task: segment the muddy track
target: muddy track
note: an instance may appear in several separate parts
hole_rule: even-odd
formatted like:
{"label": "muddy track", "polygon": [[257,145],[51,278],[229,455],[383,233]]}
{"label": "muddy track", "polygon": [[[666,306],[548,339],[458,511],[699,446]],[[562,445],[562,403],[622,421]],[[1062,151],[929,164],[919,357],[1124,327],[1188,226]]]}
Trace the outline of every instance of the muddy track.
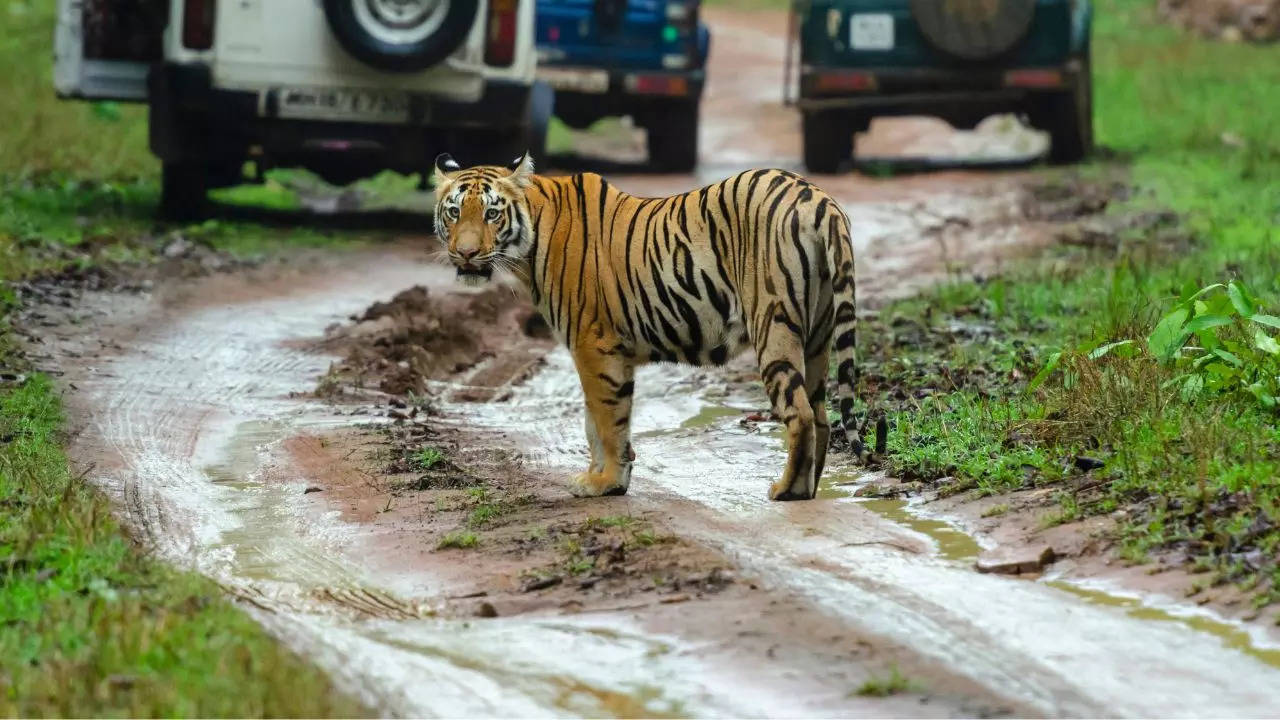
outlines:
{"label": "muddy track", "polygon": [[[600,501],[559,500],[583,513],[656,515],[664,529],[729,562],[740,581],[725,594],[674,605],[652,597],[571,610],[538,607],[498,618],[462,619],[449,611],[480,570],[465,555],[432,552],[434,540],[418,534],[417,549],[437,558],[424,566],[398,562],[415,549],[411,522],[393,532],[342,519],[320,495],[303,493],[312,475],[283,451],[286,439],[352,423],[332,406],[298,395],[323,374],[331,358],[296,347],[399,286],[451,287],[449,272],[411,261],[390,249],[275,278],[272,269],[202,281],[152,299],[116,298],[120,313],[92,319],[105,331],[96,341],[128,348],[91,352],[74,325],[51,333],[83,357],[62,359],[72,412],[80,421],[73,456],[117,502],[128,525],[161,556],[213,576],[283,638],[333,672],[340,682],[386,713],[408,715],[504,714],[895,715],[1001,713],[1044,715],[1265,715],[1271,707],[1270,668],[1181,625],[1142,622],[1045,585],[975,574],[950,549],[879,508],[847,496],[864,479],[835,467],[819,501],[775,505],[764,500],[764,487],[783,456],[768,423],[742,428],[741,411],[763,407],[764,396],[738,374],[650,367],[637,378],[636,480],[632,495]],[[556,481],[586,462],[577,435],[582,421],[570,362],[559,349],[504,401],[450,400],[465,384],[442,383],[437,421],[481,444],[500,442],[521,451],[527,473],[555,503]],[[846,696],[848,691],[893,664],[928,690],[882,700]]]}
{"label": "muddy track", "polygon": [[[371,305],[416,285],[444,303],[467,303],[449,270],[426,263],[427,238],[341,255],[311,253],[241,273],[164,285],[146,296],[95,294],[55,318],[44,339],[45,364],[60,369],[73,422],[73,460],[112,499],[129,528],[161,557],[212,576],[281,638],[334,674],[337,682],[386,715],[671,715],[888,716],[1004,714],[1058,716],[1274,716],[1276,668],[1183,624],[1147,621],[1046,584],[977,574],[968,567],[977,545],[943,523],[926,523],[900,503],[853,498],[856,488],[872,480],[835,460],[818,501],[769,504],[764,492],[783,459],[775,426],[741,419],[766,403],[748,362],[717,371],[651,366],[637,375],[634,480],[627,497],[576,501],[557,485],[586,462],[579,391],[568,356],[549,344],[524,341],[489,349],[492,359],[424,383],[433,413],[424,425],[495,487],[515,487],[531,499],[475,551],[437,550],[442,514],[411,492],[391,492],[367,450],[377,450],[369,402],[386,403],[376,391],[334,405],[310,392],[342,353],[319,340]],[[982,273],[1053,242],[1048,227],[1023,215],[1025,174],[994,176],[950,174],[877,183],[853,176],[821,180],[853,218],[863,303],[910,293],[955,272]],[[778,16],[707,12],[719,32],[705,111],[708,153],[699,177],[616,177],[615,184],[638,193],[678,192],[748,165],[781,164],[796,156],[795,117],[743,76],[780,72]],[[676,576],[684,589],[605,581],[580,591],[565,584],[527,592],[513,578],[549,559],[548,548],[517,543],[535,525],[568,526],[605,515],[636,517],[674,540],[660,552],[635,548],[619,566]],[[896,666],[916,684],[892,698],[863,697],[852,691]],[[752,114],[778,131],[753,145],[760,126],[734,121]],[[706,583],[709,572],[722,569],[731,582]]]}

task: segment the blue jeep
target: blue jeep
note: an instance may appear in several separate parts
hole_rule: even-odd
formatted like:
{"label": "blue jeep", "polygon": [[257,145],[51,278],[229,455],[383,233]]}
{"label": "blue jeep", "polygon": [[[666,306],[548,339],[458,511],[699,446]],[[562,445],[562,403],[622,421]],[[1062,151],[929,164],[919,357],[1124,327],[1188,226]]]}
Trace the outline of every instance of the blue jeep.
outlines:
{"label": "blue jeep", "polygon": [[539,60],[538,77],[555,89],[554,114],[571,127],[584,128],[603,117],[628,115],[647,132],[650,164],[659,170],[675,172],[692,170],[697,162],[699,107],[705,76],[705,65],[710,43],[709,32],[699,20],[699,0],[538,0],[536,8],[536,40]]}
{"label": "blue jeep", "polygon": [[1091,6],[1089,0],[797,0],[794,8],[799,21],[800,69],[798,103],[803,116],[804,161],[812,172],[833,172],[852,157],[852,134],[866,129],[874,116],[914,114],[938,116],[961,128],[971,128],[985,116],[1002,111],[1025,114],[1033,126],[1049,131],[1052,140],[1050,160],[1074,163],[1089,154],[1093,145],[1090,58]]}

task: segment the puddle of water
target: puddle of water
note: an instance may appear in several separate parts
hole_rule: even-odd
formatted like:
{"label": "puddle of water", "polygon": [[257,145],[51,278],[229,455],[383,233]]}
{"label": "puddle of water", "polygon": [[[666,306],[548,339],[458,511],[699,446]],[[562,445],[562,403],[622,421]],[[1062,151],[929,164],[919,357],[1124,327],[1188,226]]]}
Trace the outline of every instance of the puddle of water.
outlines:
{"label": "puddle of water", "polygon": [[940,556],[951,561],[966,563],[973,562],[981,552],[981,548],[974,538],[944,521],[922,517],[911,511],[909,502],[899,499],[860,499],[859,504],[894,522],[930,537],[935,543]]}
{"label": "puddle of water", "polygon": [[1267,648],[1259,646],[1251,635],[1239,625],[1221,621],[1202,615],[1180,615],[1145,603],[1139,598],[1116,595],[1097,589],[1084,587],[1065,580],[1055,580],[1045,583],[1050,586],[1079,597],[1092,604],[1124,609],[1129,616],[1148,621],[1168,622],[1180,624],[1198,631],[1220,638],[1224,646],[1246,654],[1274,667],[1280,668],[1280,648]]}
{"label": "puddle of water", "polygon": [[930,538],[934,543],[938,555],[946,560],[968,564],[975,560],[982,548],[973,537],[946,521],[924,517],[912,511],[909,501],[895,498],[856,498],[853,493],[868,482],[856,473],[833,469],[825,474],[820,482],[817,497],[823,499],[850,500],[884,518]]}
{"label": "puddle of water", "polygon": [[[1148,603],[1139,598],[1119,595],[1064,580],[1051,580],[1044,584],[1083,599],[1090,604],[1123,609],[1132,618],[1148,621],[1176,623],[1221,639],[1224,646],[1243,653],[1280,669],[1280,649],[1260,647],[1249,633],[1238,625],[1197,614],[1176,614]],[[954,562],[971,564],[983,550],[974,538],[951,523],[922,516],[913,510],[910,502],[899,499],[855,499],[859,504],[883,517],[929,537],[935,542],[939,556]],[[818,497],[849,498],[853,493],[843,488],[860,485],[858,480],[825,480]]]}
{"label": "puddle of water", "polygon": [[238,423],[221,445],[220,462],[206,466],[202,471],[214,484],[229,492],[223,507],[239,522],[223,530],[214,550],[221,550],[231,561],[228,571],[234,577],[269,584],[286,583],[341,596],[370,585],[354,573],[352,567],[318,548],[315,541],[333,538],[307,536],[324,530],[319,523],[309,525],[299,518],[296,497],[304,478],[296,478],[296,483],[264,479],[264,470],[273,460],[272,449],[290,433],[309,425],[304,421],[256,420]]}
{"label": "puddle of water", "polygon": [[707,405],[695,415],[686,419],[679,425],[680,429],[691,429],[709,426],[714,424],[720,419],[739,416],[743,414],[742,410],[722,405]]}

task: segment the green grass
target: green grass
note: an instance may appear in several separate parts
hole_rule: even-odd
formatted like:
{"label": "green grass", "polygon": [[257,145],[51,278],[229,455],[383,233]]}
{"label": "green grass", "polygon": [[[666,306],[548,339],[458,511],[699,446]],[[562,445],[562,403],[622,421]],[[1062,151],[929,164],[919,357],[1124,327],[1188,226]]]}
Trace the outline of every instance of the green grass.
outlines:
{"label": "green grass", "polygon": [[596,518],[589,518],[586,522],[587,527],[594,527],[596,526],[608,528],[612,527],[623,528],[629,528],[641,520],[631,515],[613,515]]}
{"label": "green grass", "polygon": [[1000,503],[989,508],[981,514],[981,518],[986,518],[997,517],[1006,514],[1010,509],[1010,505],[1007,503]]}
{"label": "green grass", "polygon": [[447,534],[438,542],[437,549],[468,549],[476,547],[479,543],[479,538],[476,533],[467,531],[455,531]]}
{"label": "green grass", "polygon": [[298,716],[363,714],[361,707],[334,693],[322,673],[277,644],[249,617],[226,601],[216,585],[195,575],[173,571],[138,552],[117,527],[105,500],[69,471],[60,444],[61,408],[51,381],[38,374],[19,387],[0,394],[0,576],[0,714],[76,716]]}
{"label": "green grass", "polygon": [[439,449],[427,447],[420,450],[412,456],[412,461],[417,468],[422,471],[426,471],[435,466],[444,459],[444,455]]}
{"label": "green grass", "polygon": [[502,505],[491,503],[483,503],[475,507],[468,513],[467,524],[471,527],[483,527],[507,511]]}
{"label": "green grass", "polygon": [[[1198,568],[1214,570],[1216,579],[1249,588],[1259,605],[1280,600],[1280,435],[1275,414],[1247,396],[1204,393],[1184,399],[1172,381],[1176,370],[1145,351],[1091,358],[1088,351],[1105,343],[1132,339],[1142,349],[1157,321],[1190,288],[1238,278],[1252,288],[1267,313],[1280,312],[1280,134],[1273,131],[1280,112],[1280,48],[1211,43],[1154,23],[1151,3],[1140,0],[1098,0],[1095,39],[1096,123],[1099,142],[1126,160],[1135,195],[1112,211],[1175,210],[1191,244],[1166,243],[1155,231],[1124,236],[1118,251],[1074,250],[1022,268],[993,283],[957,282],[926,296],[890,306],[867,332],[868,378],[874,396],[893,413],[889,463],[893,471],[921,478],[957,477],[954,487],[988,493],[1038,486],[1057,486],[1058,509],[1045,518],[1048,523],[1123,510],[1117,531],[1121,557],[1138,562],[1165,550],[1185,553]],[[1027,383],[1056,352],[1063,352],[1058,369],[1033,391]],[[1111,178],[1115,169],[1096,164],[1077,170],[1087,182]],[[1072,465],[1080,455],[1106,463],[1086,476]],[[948,331],[956,322],[987,329],[980,338]],[[1071,193],[1071,172],[1061,172],[1056,179]]]}
{"label": "green grass", "polygon": [[888,674],[883,676],[875,675],[869,677],[851,694],[866,697],[886,697],[916,690],[915,684],[902,674],[896,666],[891,666]]}

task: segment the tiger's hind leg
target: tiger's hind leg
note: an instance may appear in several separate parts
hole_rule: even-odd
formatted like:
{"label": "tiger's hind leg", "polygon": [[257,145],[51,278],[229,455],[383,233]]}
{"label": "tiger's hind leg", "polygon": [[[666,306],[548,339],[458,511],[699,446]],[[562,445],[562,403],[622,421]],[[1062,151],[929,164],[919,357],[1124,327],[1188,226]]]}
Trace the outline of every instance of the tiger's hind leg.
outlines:
{"label": "tiger's hind leg", "polygon": [[800,500],[812,498],[816,491],[815,454],[817,435],[814,412],[810,404],[804,376],[801,370],[805,363],[802,351],[798,343],[788,342],[776,349],[767,346],[760,354],[762,377],[774,411],[785,425],[788,455],[782,478],[771,485],[769,496],[771,500]]}
{"label": "tiger's hind leg", "polygon": [[634,364],[615,352],[603,352],[596,346],[576,348],[573,353],[586,403],[586,433],[592,460],[586,472],[574,476],[569,483],[569,491],[578,498],[625,494],[629,487],[633,456],[630,437],[630,420],[634,382]]}
{"label": "tiger's hind leg", "polygon": [[825,463],[825,456],[829,445],[831,430],[826,403],[827,380],[829,356],[829,348],[824,346],[821,351],[815,353],[806,358],[805,378],[807,394],[814,418],[815,432],[814,461],[814,494],[820,482]]}

